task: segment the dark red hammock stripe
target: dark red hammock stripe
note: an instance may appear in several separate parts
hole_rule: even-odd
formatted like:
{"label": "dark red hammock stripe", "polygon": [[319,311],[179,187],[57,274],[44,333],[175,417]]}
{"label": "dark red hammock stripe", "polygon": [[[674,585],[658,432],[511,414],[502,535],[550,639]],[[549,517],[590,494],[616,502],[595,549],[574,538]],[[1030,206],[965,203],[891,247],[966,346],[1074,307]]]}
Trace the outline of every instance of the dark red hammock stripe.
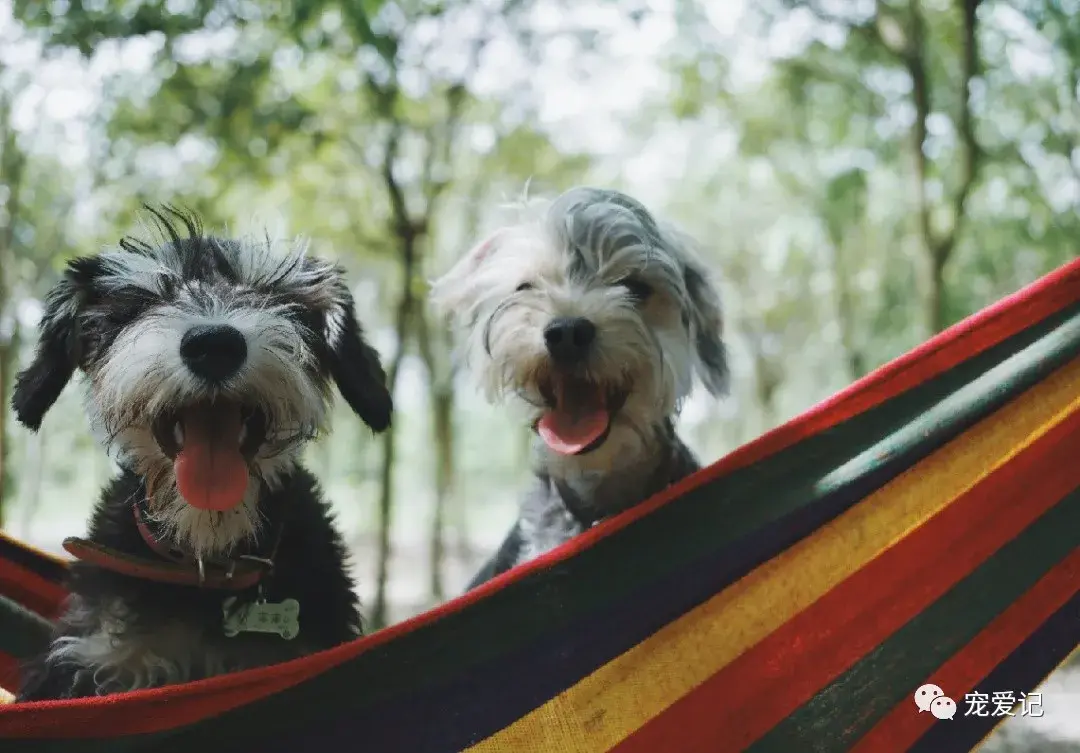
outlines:
{"label": "dark red hammock stripe", "polygon": [[1080,487],[1080,470],[1075,448],[1080,445],[1080,415],[1075,413],[982,481],[918,529],[868,563],[856,573],[614,748],[617,753],[646,753],[667,749],[678,740],[680,753],[739,752],[812,697],[919,612],[942,595],[1074,489]]}
{"label": "dark red hammock stripe", "polygon": [[[1016,690],[1021,687],[1031,687],[1028,683],[992,685],[981,682],[1045,622],[1080,592],[1080,548],[1042,577],[1028,592],[1011,605],[959,652],[943,664],[927,681],[936,684],[958,703],[958,716],[952,721],[962,723],[964,694],[978,687],[988,693],[997,690]],[[929,713],[917,713],[913,701],[908,699],[895,707],[852,749],[850,753],[889,753],[893,751],[906,751],[938,721]]]}
{"label": "dark red hammock stripe", "polygon": [[5,561],[0,561],[0,593],[41,615],[51,619],[57,615],[59,607],[67,593],[61,585],[41,578],[31,571]]}
{"label": "dark red hammock stripe", "polygon": [[[60,579],[63,574],[51,572],[64,567],[62,561],[12,540],[0,533],[0,593],[45,617],[55,617],[66,594],[66,589]],[[32,557],[47,567],[35,569],[22,561]]]}

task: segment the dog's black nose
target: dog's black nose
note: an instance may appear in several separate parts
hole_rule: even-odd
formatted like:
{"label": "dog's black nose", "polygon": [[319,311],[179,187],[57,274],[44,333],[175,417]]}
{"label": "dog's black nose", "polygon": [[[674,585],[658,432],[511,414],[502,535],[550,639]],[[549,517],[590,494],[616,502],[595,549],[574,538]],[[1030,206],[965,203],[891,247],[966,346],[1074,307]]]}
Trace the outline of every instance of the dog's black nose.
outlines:
{"label": "dog's black nose", "polygon": [[213,382],[221,382],[236,374],[246,360],[247,352],[246,340],[241,332],[229,325],[199,325],[191,328],[183,335],[180,345],[180,354],[186,366],[196,375]]}
{"label": "dog's black nose", "polygon": [[591,321],[585,318],[577,317],[575,318],[557,318],[551,321],[544,330],[544,336],[547,348],[553,359],[557,362],[568,365],[582,361],[587,355],[596,335],[596,327]]}

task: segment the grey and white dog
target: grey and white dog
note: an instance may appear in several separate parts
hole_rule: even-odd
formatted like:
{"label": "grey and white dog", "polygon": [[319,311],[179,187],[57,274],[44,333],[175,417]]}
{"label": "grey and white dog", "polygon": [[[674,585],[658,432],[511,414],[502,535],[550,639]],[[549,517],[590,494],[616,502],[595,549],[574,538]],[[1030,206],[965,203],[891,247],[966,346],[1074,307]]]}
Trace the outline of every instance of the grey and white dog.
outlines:
{"label": "grey and white dog", "polygon": [[570,539],[598,521],[632,507],[699,468],[696,458],[675,433],[674,420],[692,389],[695,371],[713,396],[727,392],[728,372],[719,294],[686,235],[657,221],[637,200],[616,191],[579,186],[550,201],[524,202],[518,220],[486,237],[432,285],[432,301],[463,333],[466,360],[492,402],[503,399],[524,409],[525,419],[535,433],[534,480],[512,529],[498,551],[473,579],[471,588]]}

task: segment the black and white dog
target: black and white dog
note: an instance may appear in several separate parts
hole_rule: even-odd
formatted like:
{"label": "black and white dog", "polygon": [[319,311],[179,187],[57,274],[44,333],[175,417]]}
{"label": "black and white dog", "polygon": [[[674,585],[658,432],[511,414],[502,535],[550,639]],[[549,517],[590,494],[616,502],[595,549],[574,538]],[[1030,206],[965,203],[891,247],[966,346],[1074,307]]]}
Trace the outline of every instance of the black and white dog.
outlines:
{"label": "black and white dog", "polygon": [[168,207],[150,210],[159,239],[123,239],[116,250],[73,260],[48,297],[34,360],[17,378],[12,405],[19,420],[34,431],[77,369],[85,373],[90,424],[123,470],[104,490],[93,512],[87,538],[65,540],[65,548],[79,560],[72,565],[69,600],[47,652],[28,667],[18,698],[24,701],[100,695],[187,681],[282,661],[337,645],[361,634],[359,608],[346,567],[346,551],[314,479],[299,463],[300,449],[325,425],[333,381],[350,407],[376,432],[389,427],[392,406],[378,354],[365,341],[340,268],[307,255],[302,242],[279,254],[269,241],[205,236],[196,217]]}
{"label": "black and white dog", "polygon": [[675,433],[674,417],[691,390],[695,371],[713,395],[725,393],[728,377],[719,294],[687,237],[656,220],[639,202],[620,192],[582,187],[570,190],[552,201],[525,202],[519,220],[491,234],[432,286],[435,307],[451,315],[465,337],[465,354],[491,400],[508,396],[524,412],[524,421],[536,434],[533,483],[510,534],[468,587],[473,587],[564,542],[600,520],[627,509],[699,468],[696,458]]}

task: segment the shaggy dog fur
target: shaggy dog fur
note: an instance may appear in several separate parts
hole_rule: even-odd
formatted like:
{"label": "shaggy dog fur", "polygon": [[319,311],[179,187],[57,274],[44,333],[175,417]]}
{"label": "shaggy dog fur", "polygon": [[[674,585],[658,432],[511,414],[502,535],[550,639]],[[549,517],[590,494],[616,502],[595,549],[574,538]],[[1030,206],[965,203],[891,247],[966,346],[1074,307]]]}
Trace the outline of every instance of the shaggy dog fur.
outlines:
{"label": "shaggy dog fur", "polygon": [[682,403],[691,391],[695,372],[714,396],[725,393],[728,376],[719,294],[684,234],[659,223],[637,200],[615,191],[576,187],[550,202],[532,201],[523,205],[520,219],[483,240],[432,286],[435,306],[451,316],[464,337],[467,361],[491,400],[507,399],[537,435],[533,466],[535,478],[517,520],[498,552],[475,577],[470,588],[520,563],[544,553],[602,519],[632,507],[700,466],[675,432],[674,421]]}

